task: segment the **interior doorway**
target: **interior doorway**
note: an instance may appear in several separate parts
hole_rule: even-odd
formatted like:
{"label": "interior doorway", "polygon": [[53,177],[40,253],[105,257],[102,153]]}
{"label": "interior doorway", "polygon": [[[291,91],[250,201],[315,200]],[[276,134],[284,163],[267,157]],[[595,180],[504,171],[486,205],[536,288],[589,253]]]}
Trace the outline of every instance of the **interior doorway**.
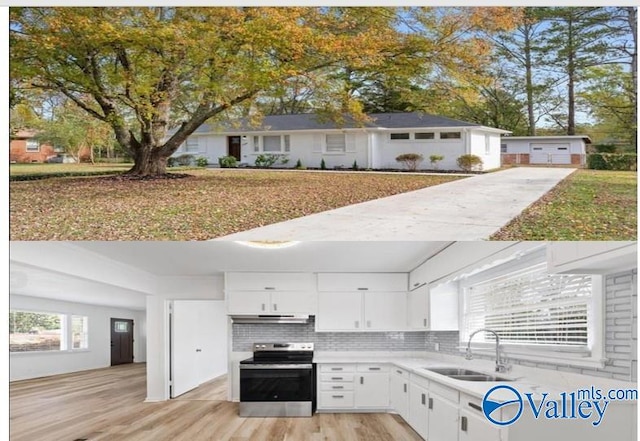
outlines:
{"label": "interior doorway", "polygon": [[134,359],[133,344],[134,344],[133,331],[134,321],[130,319],[111,318],[111,366],[113,366],[128,363],[133,363]]}

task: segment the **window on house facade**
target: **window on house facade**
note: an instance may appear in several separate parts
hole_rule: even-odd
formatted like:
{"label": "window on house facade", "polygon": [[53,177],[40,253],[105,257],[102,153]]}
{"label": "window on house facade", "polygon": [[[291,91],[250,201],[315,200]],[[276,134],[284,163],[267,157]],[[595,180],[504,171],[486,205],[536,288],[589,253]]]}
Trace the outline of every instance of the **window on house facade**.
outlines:
{"label": "window on house facade", "polygon": [[88,348],[88,317],[76,315],[42,312],[11,310],[9,314],[9,348],[11,353],[76,350]]}
{"label": "window on house facade", "polygon": [[26,151],[29,152],[39,152],[40,150],[40,144],[37,140],[29,139],[30,140],[26,140]]}
{"label": "window on house facade", "polygon": [[435,139],[435,133],[433,132],[416,132],[415,135],[415,139],[418,140],[430,140]]}
{"label": "window on house facade", "polygon": [[284,151],[285,152],[290,152],[290,135],[283,135]]}
{"label": "window on house facade", "polygon": [[491,139],[490,135],[485,135],[485,154],[488,155],[491,153]]}
{"label": "window on house facade", "polygon": [[410,133],[390,133],[390,140],[409,140],[410,138]]}
{"label": "window on house facade", "polygon": [[461,132],[441,132],[440,135],[440,139],[461,139]]}
{"label": "window on house facade", "polygon": [[501,144],[501,153],[507,153],[507,144]]}
{"label": "window on house facade", "polygon": [[263,152],[281,152],[281,136],[263,136]]}
{"label": "window on house facade", "polygon": [[326,135],[326,151],[332,153],[344,153],[346,150],[346,140],[344,134],[332,134],[330,135]]}
{"label": "window on house facade", "polygon": [[259,152],[260,150],[260,137],[258,136],[253,136],[253,140],[254,152]]}
{"label": "window on house facade", "polygon": [[271,153],[286,153],[290,152],[290,135],[266,135],[262,136],[253,136],[254,153],[262,152]]}
{"label": "window on house facade", "polygon": [[[548,272],[544,247],[526,257],[526,263],[513,260],[486,271],[471,277],[471,281],[461,281],[462,294],[461,345],[466,346],[469,336],[476,330],[486,328],[494,331],[500,336],[500,343],[510,357],[519,358],[541,357],[553,353],[553,357],[568,360],[600,359],[602,354],[601,327],[600,301],[601,277],[587,274],[552,274]],[[480,332],[473,337],[472,347],[493,348],[496,342],[493,334]]]}
{"label": "window on house facade", "polygon": [[188,137],[185,143],[185,151],[188,152],[195,152],[199,151],[199,141],[198,137]]}

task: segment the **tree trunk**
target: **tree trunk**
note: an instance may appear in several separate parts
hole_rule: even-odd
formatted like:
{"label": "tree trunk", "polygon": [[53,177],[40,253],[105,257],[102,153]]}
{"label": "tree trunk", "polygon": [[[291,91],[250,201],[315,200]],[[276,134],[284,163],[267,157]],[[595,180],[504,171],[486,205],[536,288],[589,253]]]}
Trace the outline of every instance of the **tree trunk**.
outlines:
{"label": "tree trunk", "polygon": [[574,58],[576,49],[574,45],[573,36],[573,28],[574,24],[573,17],[570,17],[568,25],[568,39],[567,43],[568,51],[568,63],[567,67],[568,81],[568,108],[567,131],[567,135],[575,135],[575,73],[575,62]]}
{"label": "tree trunk", "polygon": [[523,30],[525,42],[524,46],[525,56],[525,70],[526,82],[527,104],[528,126],[528,136],[536,136],[536,123],[534,109],[533,84],[532,73],[532,60],[531,35],[531,27],[528,23]]}
{"label": "tree trunk", "polygon": [[131,146],[131,151],[133,154],[134,166],[125,174],[139,176],[157,176],[166,174],[166,166],[168,156],[164,156],[159,148],[150,144],[137,143]]}

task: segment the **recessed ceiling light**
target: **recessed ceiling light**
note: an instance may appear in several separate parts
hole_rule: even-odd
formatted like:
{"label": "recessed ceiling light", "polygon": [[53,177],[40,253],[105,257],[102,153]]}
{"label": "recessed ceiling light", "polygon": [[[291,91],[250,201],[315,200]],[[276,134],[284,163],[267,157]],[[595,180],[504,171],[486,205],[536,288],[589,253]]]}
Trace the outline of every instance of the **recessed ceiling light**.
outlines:
{"label": "recessed ceiling light", "polygon": [[301,241],[237,241],[235,242],[241,245],[261,249],[277,249],[288,248],[297,245]]}

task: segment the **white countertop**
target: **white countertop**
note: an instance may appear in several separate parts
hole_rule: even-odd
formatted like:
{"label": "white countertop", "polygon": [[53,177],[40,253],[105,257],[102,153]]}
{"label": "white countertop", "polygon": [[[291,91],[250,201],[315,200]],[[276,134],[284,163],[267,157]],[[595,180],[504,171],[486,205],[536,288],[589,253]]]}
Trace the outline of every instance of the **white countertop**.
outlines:
{"label": "white countertop", "polygon": [[[314,356],[314,362],[319,364],[326,363],[387,363],[406,370],[414,374],[450,387],[462,392],[478,398],[483,398],[487,391],[498,384],[506,384],[513,387],[522,394],[533,393],[532,398],[536,400],[541,398],[541,393],[547,392],[550,397],[558,397],[561,392],[570,392],[580,389],[595,387],[604,390],[616,388],[638,388],[636,383],[628,382],[559,371],[513,365],[512,370],[506,373],[496,373],[494,368],[495,362],[487,360],[467,360],[462,357],[435,353],[387,352],[372,353],[362,352],[316,352]],[[513,380],[512,381],[484,382],[458,380],[427,370],[436,367],[451,367],[468,369]],[[492,395],[492,399],[500,399],[503,394],[505,400],[514,398],[509,391],[503,389]]]}

